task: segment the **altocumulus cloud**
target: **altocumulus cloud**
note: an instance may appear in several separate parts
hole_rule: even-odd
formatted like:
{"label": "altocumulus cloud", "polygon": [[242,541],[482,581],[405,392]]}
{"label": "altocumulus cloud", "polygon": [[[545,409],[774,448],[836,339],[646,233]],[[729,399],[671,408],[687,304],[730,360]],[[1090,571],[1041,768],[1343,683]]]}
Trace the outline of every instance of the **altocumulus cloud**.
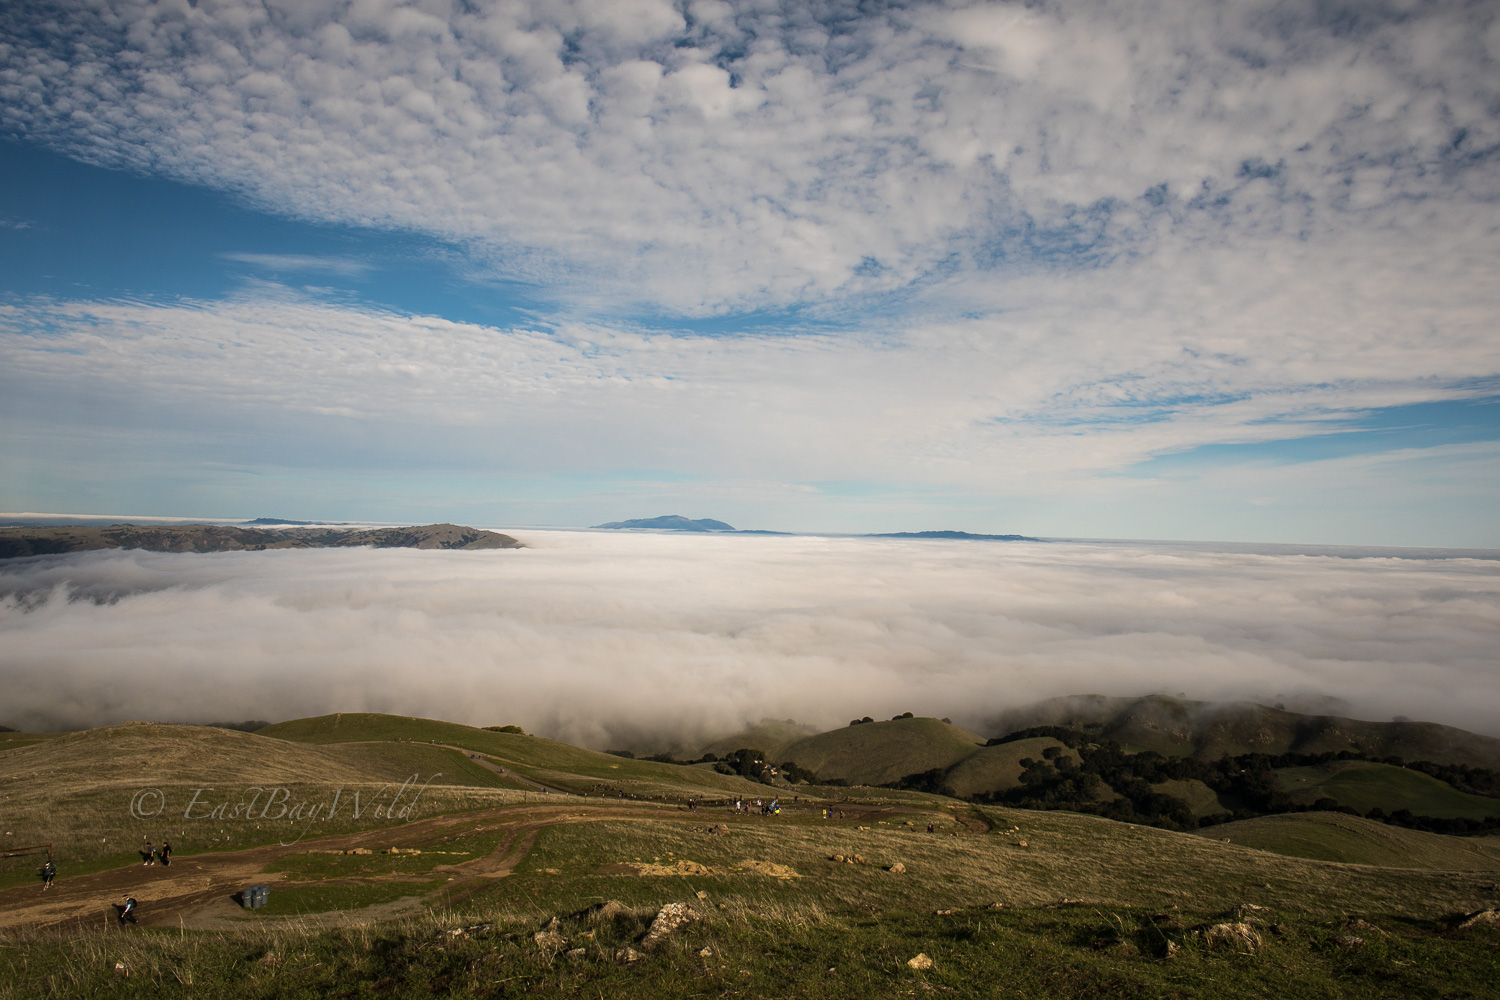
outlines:
{"label": "altocumulus cloud", "polygon": [[1479,206],[1494,196],[1500,27],[1491,5],[1458,2],[1283,4],[1271,0],[1103,2],[858,4],[842,0],[779,4],[768,0],[535,0],[495,3],[275,0],[103,0],[93,4],[14,3],[0,17],[0,125],[95,162],[141,168],[244,193],[270,208],[312,218],[410,227],[505,252],[507,265],[558,280],[580,268],[588,280],[685,310],[773,304],[903,286],[935,269],[1037,256],[1105,259],[1151,247],[1160,232],[1306,235],[1421,218],[1427,200]]}
{"label": "altocumulus cloud", "polygon": [[383,711],[483,724],[508,723],[597,747],[651,735],[691,738],[768,715],[834,726],[862,714],[931,713],[980,727],[998,711],[1054,694],[1167,692],[1205,698],[1333,696],[1368,718],[1405,714],[1493,732],[1500,691],[1493,653],[1500,644],[1500,566],[1491,558],[1400,558],[1122,544],[975,544],[866,539],[632,536],[542,531],[523,535],[533,548],[499,553],[322,550],[183,555],[112,551],[10,563],[0,573],[0,650],[6,678],[6,724],[40,729],[131,719],[283,718],[338,711]]}

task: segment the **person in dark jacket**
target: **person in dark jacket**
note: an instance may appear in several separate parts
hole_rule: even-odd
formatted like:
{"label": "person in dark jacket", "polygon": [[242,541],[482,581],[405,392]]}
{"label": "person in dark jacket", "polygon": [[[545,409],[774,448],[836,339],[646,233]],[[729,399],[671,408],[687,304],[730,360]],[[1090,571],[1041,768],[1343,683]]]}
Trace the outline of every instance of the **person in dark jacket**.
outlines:
{"label": "person in dark jacket", "polygon": [[50,858],[42,867],[41,874],[43,881],[43,889],[45,890],[51,887],[56,874],[56,866]]}
{"label": "person in dark jacket", "polygon": [[137,902],[132,896],[126,895],[124,897],[125,902],[119,914],[119,922],[122,927],[127,924],[137,924],[138,922],[135,912],[137,908]]}

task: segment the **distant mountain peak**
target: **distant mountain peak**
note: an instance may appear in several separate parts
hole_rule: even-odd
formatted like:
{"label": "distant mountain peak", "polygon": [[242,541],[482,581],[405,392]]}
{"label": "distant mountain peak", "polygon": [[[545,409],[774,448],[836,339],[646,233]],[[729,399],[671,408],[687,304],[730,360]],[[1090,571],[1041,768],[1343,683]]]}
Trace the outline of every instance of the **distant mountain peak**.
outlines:
{"label": "distant mountain peak", "polygon": [[625,530],[661,530],[703,532],[732,532],[737,530],[725,522],[712,519],[692,519],[679,515],[667,515],[655,517],[635,519],[606,523],[593,526],[598,529]]}

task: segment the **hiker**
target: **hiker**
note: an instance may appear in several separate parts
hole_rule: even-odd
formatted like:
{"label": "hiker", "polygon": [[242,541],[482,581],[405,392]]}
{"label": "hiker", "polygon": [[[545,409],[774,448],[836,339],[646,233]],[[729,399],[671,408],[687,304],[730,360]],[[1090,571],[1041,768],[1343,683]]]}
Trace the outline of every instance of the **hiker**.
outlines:
{"label": "hiker", "polygon": [[169,842],[164,841],[159,853],[161,864],[165,867],[170,864],[170,856],[172,849]]}
{"label": "hiker", "polygon": [[127,922],[134,925],[138,923],[135,913],[137,906],[137,901],[131,896],[127,894],[123,897],[125,901],[124,905],[119,914],[119,921],[122,928]]}
{"label": "hiker", "polygon": [[41,876],[43,880],[43,889],[45,890],[51,887],[56,873],[56,867],[50,857],[43,866],[41,870]]}
{"label": "hiker", "polygon": [[147,841],[145,848],[142,852],[144,859],[142,864],[148,866],[154,864],[156,859],[156,851],[152,842]]}
{"label": "hiker", "polygon": [[927,825],[927,833],[934,833],[934,825],[931,821]]}

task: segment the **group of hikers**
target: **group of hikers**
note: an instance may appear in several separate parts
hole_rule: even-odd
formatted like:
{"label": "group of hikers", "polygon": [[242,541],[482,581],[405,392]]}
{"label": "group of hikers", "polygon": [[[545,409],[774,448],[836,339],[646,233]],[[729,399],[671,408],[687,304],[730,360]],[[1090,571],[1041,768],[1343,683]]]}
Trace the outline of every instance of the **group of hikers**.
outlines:
{"label": "group of hikers", "polygon": [[[781,806],[779,798],[775,798],[767,802],[758,797],[753,802],[753,807],[759,811],[761,815],[779,815],[781,811]],[[738,812],[749,812],[751,807],[741,799],[735,799],[734,810]]]}
{"label": "group of hikers", "polygon": [[[170,842],[164,841],[159,848],[148,840],[140,851],[145,867],[159,863],[164,866],[170,866],[173,849]],[[138,924],[136,913],[139,903],[132,895],[124,894],[122,904],[116,904],[119,925]],[[57,866],[50,856],[40,869],[43,891],[52,888],[57,874]]]}

